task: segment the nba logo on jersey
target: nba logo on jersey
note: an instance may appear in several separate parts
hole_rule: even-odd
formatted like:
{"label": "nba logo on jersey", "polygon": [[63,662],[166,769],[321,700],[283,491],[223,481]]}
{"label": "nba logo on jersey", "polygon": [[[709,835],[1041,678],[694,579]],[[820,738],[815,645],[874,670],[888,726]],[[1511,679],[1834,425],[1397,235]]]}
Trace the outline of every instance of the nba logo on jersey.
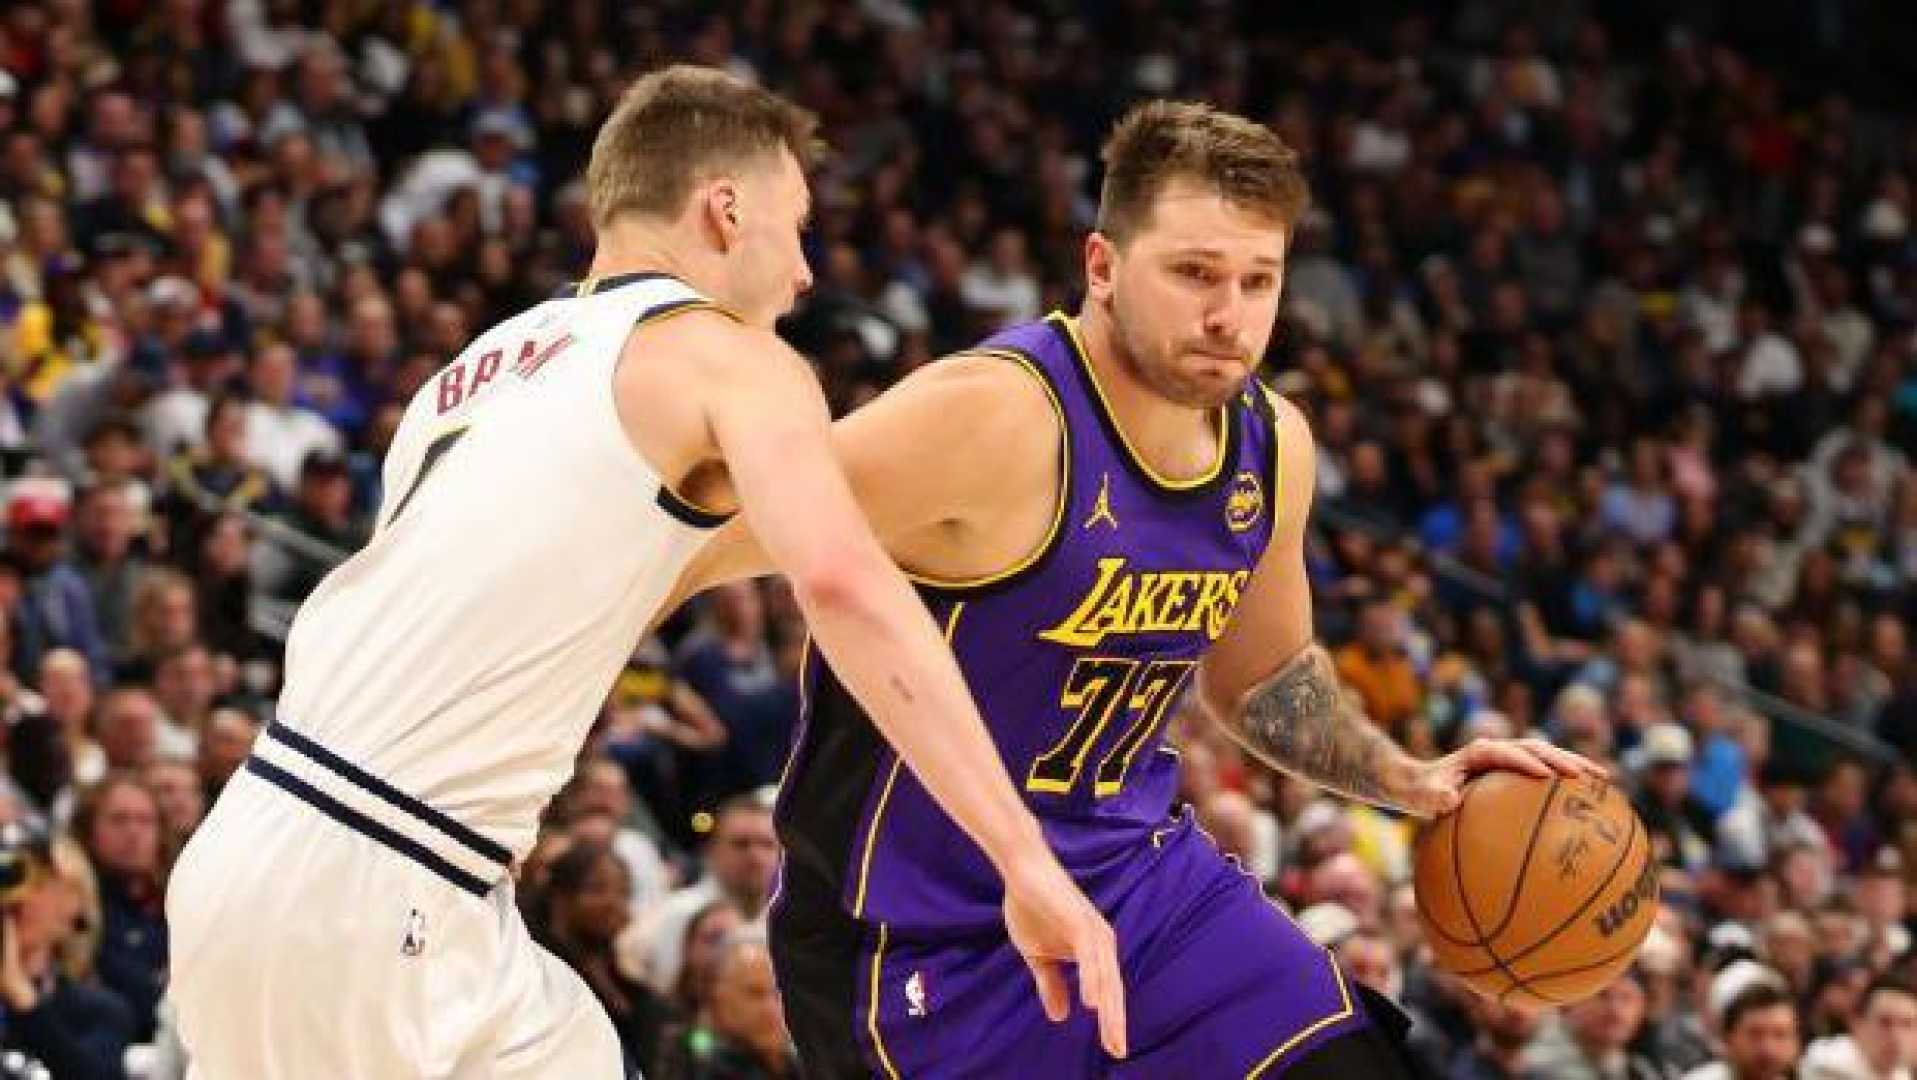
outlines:
{"label": "nba logo on jersey", "polygon": [[421,912],[415,908],[410,910],[407,917],[405,930],[401,945],[401,955],[408,957],[417,957],[423,954],[426,942],[425,935],[425,921]]}
{"label": "nba logo on jersey", "polygon": [[908,1005],[908,1015],[915,1018],[925,1017],[928,1012],[924,981],[922,972],[914,971],[905,983],[905,994]]}

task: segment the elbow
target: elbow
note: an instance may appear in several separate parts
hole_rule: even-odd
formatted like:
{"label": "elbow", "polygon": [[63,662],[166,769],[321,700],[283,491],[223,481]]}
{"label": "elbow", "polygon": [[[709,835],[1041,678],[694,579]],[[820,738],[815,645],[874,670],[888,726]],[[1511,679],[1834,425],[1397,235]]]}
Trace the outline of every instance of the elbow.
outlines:
{"label": "elbow", "polygon": [[1194,673],[1192,690],[1187,703],[1206,721],[1213,724],[1225,724],[1238,709],[1240,698],[1224,693],[1217,678],[1208,673],[1205,666],[1201,664]]}
{"label": "elbow", "polygon": [[864,562],[848,554],[840,552],[817,557],[794,569],[790,577],[796,600],[808,616],[852,613],[869,606],[874,575]]}

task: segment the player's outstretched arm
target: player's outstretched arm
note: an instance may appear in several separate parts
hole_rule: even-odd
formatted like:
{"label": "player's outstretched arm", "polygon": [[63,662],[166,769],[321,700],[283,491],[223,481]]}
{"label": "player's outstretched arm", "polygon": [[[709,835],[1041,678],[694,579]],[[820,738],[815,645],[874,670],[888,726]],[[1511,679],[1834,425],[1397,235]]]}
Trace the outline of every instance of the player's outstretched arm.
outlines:
{"label": "player's outstretched arm", "polygon": [[1005,880],[1007,928],[1032,967],[1048,1015],[1062,1020],[1068,1003],[1060,962],[1076,962],[1083,1001],[1097,1012],[1106,1049],[1117,1057],[1125,1053],[1123,993],[1112,930],[1052,856],[1035,818],[1019,797],[947,647],[930,617],[861,515],[830,448],[828,415],[823,398],[804,361],[770,334],[735,327],[719,358],[703,366],[710,377],[703,396],[713,438],[727,465],[747,523],[778,569],[790,579],[814,637],[836,673],[942,807],[979,843]]}
{"label": "player's outstretched arm", "polygon": [[1251,753],[1272,765],[1350,797],[1428,817],[1448,812],[1456,806],[1464,780],[1475,773],[1500,766],[1539,775],[1603,775],[1600,766],[1540,740],[1481,740],[1447,757],[1427,762],[1412,758],[1365,716],[1354,695],[1344,692],[1329,653],[1315,639],[1303,548],[1315,477],[1315,448],[1307,422],[1290,403],[1275,398],[1279,419],[1279,502],[1273,535],[1226,631],[1199,666],[1195,698],[1200,707]]}

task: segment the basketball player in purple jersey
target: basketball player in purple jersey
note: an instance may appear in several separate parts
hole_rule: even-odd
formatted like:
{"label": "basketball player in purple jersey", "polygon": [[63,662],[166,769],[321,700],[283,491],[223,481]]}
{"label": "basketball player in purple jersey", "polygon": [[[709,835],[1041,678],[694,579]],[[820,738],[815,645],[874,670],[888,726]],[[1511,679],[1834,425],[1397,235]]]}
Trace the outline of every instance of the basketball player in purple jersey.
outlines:
{"label": "basketball player in purple jersey", "polygon": [[[1201,106],[1157,102],[1132,113],[1109,137],[1098,230],[1086,242],[1087,295],[1081,313],[1018,326],[920,372],[835,426],[835,443],[867,515],[942,627],[1007,766],[1064,864],[1116,928],[1126,984],[1129,1056],[1108,1057],[1086,1015],[1064,1018],[1065,988],[1041,977],[1042,1004],[1025,988],[1022,962],[999,923],[999,885],[985,856],[951,824],[824,664],[810,657],[805,709],[777,812],[786,856],[772,918],[776,963],[789,1021],[809,1075],[911,1077],[1387,1077],[1405,1073],[1395,1008],[1352,981],[1195,828],[1189,810],[1174,807],[1178,763],[1162,732],[1177,702],[1187,699],[1261,759],[1349,796],[1428,817],[1452,809],[1469,774],[1502,766],[1542,776],[1600,774],[1598,766],[1540,741],[1481,741],[1438,761],[1415,761],[1345,703],[1327,653],[1314,642],[1302,546],[1314,475],[1313,438],[1299,412],[1252,377],[1276,319],[1287,240],[1308,196],[1293,154],[1262,125]],[[726,577],[765,569],[742,529],[714,550]]]}

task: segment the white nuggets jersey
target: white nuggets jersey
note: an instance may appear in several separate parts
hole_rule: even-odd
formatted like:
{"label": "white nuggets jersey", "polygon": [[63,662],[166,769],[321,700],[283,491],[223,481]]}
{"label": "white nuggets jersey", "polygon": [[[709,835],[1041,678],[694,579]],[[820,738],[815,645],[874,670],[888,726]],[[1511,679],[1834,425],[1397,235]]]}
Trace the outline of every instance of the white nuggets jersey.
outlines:
{"label": "white nuggets jersey", "polygon": [[607,279],[586,294],[547,301],[485,331],[410,401],[384,466],[382,501],[371,542],[324,580],[297,614],[289,637],[278,721],[523,857],[535,839],[537,815],[571,774],[576,754],[619,671],[690,560],[720,521],[678,501],[625,436],[614,404],[613,370],[635,324],[710,304],[675,278],[646,274]]}

